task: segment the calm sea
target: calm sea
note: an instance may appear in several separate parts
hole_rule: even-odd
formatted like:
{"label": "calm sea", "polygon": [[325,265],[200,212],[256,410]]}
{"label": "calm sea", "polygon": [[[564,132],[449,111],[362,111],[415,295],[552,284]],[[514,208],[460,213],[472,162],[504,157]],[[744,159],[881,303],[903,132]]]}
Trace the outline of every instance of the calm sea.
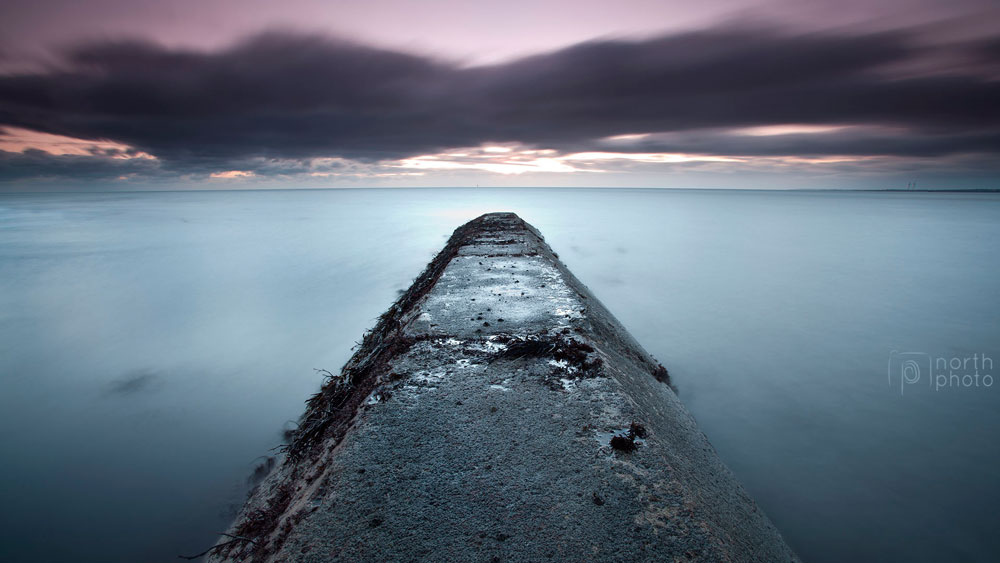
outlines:
{"label": "calm sea", "polygon": [[462,223],[486,211],[512,210],[537,227],[570,268],[671,372],[683,400],[722,456],[805,561],[988,561],[1000,554],[1000,382],[1000,198],[998,194],[524,189],[351,190],[0,195],[0,561],[173,561],[209,547],[244,499],[248,474],[304,409],[303,401],[321,384],[315,368],[339,369],[353,345]]}

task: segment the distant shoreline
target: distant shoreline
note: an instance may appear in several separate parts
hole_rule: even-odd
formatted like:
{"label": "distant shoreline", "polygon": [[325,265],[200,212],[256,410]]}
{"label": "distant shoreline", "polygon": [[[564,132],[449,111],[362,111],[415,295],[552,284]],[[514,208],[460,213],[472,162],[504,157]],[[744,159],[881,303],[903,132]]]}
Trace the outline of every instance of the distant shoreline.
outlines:
{"label": "distant shoreline", "polygon": [[335,187],[272,187],[250,188],[205,188],[151,189],[140,188],[113,190],[100,190],[72,188],[57,190],[14,189],[10,190],[0,189],[0,196],[11,195],[40,195],[129,194],[235,192],[292,192],[350,190],[522,190],[550,189],[555,190],[640,190],[730,192],[767,192],[790,193],[796,192],[877,193],[1000,193],[1000,188],[973,189],[969,188],[953,189],[901,189],[855,188],[755,188],[671,187],[633,186],[624,187],[598,186],[482,186],[478,187],[464,186],[339,186]]}
{"label": "distant shoreline", "polygon": [[994,188],[990,189],[867,189],[845,190],[844,191],[879,192],[921,193],[1000,193],[1000,188]]}

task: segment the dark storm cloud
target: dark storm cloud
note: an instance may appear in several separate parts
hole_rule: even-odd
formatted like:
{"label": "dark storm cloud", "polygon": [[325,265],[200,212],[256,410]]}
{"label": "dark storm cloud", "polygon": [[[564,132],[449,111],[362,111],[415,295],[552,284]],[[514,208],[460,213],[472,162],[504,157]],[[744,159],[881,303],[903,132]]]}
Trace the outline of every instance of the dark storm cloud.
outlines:
{"label": "dark storm cloud", "polygon": [[[644,132],[667,133],[669,138],[615,150],[662,150],[724,154],[849,154],[937,156],[961,152],[997,153],[1000,128],[1000,82],[978,71],[920,67],[919,73],[897,71],[944,54],[969,58],[996,52],[1000,39],[974,45],[928,48],[919,37],[898,31],[861,34],[794,34],[778,30],[726,28],[636,41],[597,41],[500,65],[468,68],[428,58],[311,35],[269,32],[215,52],[172,49],[141,41],[92,43],[68,51],[63,65],[46,71],[0,76],[0,124],[81,138],[114,140],[159,157],[163,167],[180,172],[255,158],[341,157],[371,161],[403,157],[489,142],[517,142],[563,150],[605,150],[601,137]],[[865,125],[869,129],[784,138],[732,136],[718,129],[791,123]],[[0,155],[0,176],[10,176],[10,165],[24,175],[42,155]],[[150,167],[149,162],[114,166]]]}
{"label": "dark storm cloud", "polygon": [[1000,37],[999,37],[984,41],[979,44],[979,54],[982,61],[992,65],[996,68],[1000,63]]}
{"label": "dark storm cloud", "polygon": [[30,179],[72,180],[85,183],[91,181],[109,180],[132,175],[153,176],[161,173],[160,167],[156,162],[145,159],[130,159],[96,158],[78,155],[54,155],[38,150],[29,150],[22,153],[9,152],[0,150],[0,181],[12,181]]}
{"label": "dark storm cloud", "polygon": [[928,55],[925,49],[903,34],[885,33],[862,36],[792,36],[769,32],[729,30],[681,35],[637,43],[592,43],[485,71],[487,108],[492,109],[495,123],[516,138],[552,143],[569,140],[634,132],[672,131],[777,124],[878,124],[949,131],[994,127],[1000,122],[999,84],[977,76],[936,75],[901,79],[889,73],[891,66],[915,62]]}

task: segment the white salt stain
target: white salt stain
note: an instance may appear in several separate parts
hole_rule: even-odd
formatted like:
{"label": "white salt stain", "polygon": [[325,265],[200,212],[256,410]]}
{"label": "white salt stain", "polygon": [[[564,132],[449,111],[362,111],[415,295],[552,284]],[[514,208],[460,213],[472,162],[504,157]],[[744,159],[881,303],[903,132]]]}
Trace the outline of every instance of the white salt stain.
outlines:
{"label": "white salt stain", "polygon": [[507,350],[508,346],[506,344],[492,341],[488,341],[484,343],[484,347],[486,351],[493,352],[501,352]]}
{"label": "white salt stain", "polygon": [[434,372],[422,370],[415,373],[411,376],[411,380],[419,383],[428,384],[436,383],[442,381],[446,375],[445,371]]}
{"label": "white salt stain", "polygon": [[559,369],[561,369],[571,374],[577,372],[578,368],[574,366],[569,365],[568,361],[564,360],[550,359],[548,362],[549,365]]}
{"label": "white salt stain", "polygon": [[489,389],[492,390],[507,392],[511,391],[511,388],[507,386],[509,385],[511,381],[510,377],[501,381],[500,384],[493,384],[489,385]]}
{"label": "white salt stain", "polygon": [[479,341],[469,342],[465,345],[467,349],[481,352],[492,353],[502,352],[508,348],[506,344],[495,341],[495,336],[490,336],[491,339],[486,341]]}
{"label": "white salt stain", "polygon": [[565,308],[556,308],[553,313],[557,316],[569,318],[581,318],[582,316],[578,310]]}
{"label": "white salt stain", "polygon": [[564,390],[568,391],[572,391],[576,389],[577,385],[575,381],[570,379],[564,378],[560,378],[560,382]]}
{"label": "white salt stain", "polygon": [[556,282],[563,283],[563,276],[558,270],[551,266],[547,265],[540,265],[540,271],[539,275],[547,280],[551,282]]}

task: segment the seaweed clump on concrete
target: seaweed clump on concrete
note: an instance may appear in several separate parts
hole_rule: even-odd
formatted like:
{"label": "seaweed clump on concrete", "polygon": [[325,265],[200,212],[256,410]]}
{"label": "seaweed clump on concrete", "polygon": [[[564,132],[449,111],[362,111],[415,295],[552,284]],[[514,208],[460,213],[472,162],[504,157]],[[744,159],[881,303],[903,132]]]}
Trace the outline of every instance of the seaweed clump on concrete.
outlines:
{"label": "seaweed clump on concrete", "polygon": [[677,394],[677,389],[672,381],[668,371],[661,363],[657,363],[656,367],[653,369],[652,374],[656,380],[667,385],[672,390]]}
{"label": "seaweed clump on concrete", "polygon": [[[236,555],[238,560],[248,560],[248,556],[252,554],[254,561],[270,552],[270,544],[266,544],[266,538],[276,529],[283,514],[292,501],[293,486],[291,482],[284,482],[269,499],[265,507],[257,509],[247,515],[235,530],[233,535],[247,540],[241,545],[240,550]],[[228,542],[215,548],[229,556],[233,556],[232,550],[237,546],[233,543]]]}
{"label": "seaweed clump on concrete", "polygon": [[648,433],[645,427],[641,424],[633,422],[630,425],[627,433],[623,435],[616,435],[611,438],[609,445],[615,450],[629,453],[635,451],[638,446],[635,439],[641,439],[646,437]]}
{"label": "seaweed clump on concrete", "polygon": [[552,335],[543,333],[538,335],[531,335],[523,337],[501,337],[497,340],[506,344],[506,349],[495,357],[494,361],[499,359],[514,360],[525,358],[532,358],[549,357],[555,360],[564,362],[568,367],[572,367],[572,374],[578,377],[596,377],[604,362],[592,346],[580,340],[562,334]]}
{"label": "seaweed clump on concrete", "polygon": [[610,446],[614,449],[619,451],[628,452],[634,451],[637,447],[635,443],[635,438],[630,434],[626,436],[618,435],[612,437],[610,441]]}
{"label": "seaweed clump on concrete", "polygon": [[255,487],[274,469],[276,462],[275,457],[271,456],[268,456],[254,468],[253,472],[247,480],[248,484]]}
{"label": "seaweed clump on concrete", "polygon": [[629,434],[637,438],[641,439],[646,437],[648,433],[645,427],[641,424],[637,423],[633,421],[630,425],[629,430]]}

